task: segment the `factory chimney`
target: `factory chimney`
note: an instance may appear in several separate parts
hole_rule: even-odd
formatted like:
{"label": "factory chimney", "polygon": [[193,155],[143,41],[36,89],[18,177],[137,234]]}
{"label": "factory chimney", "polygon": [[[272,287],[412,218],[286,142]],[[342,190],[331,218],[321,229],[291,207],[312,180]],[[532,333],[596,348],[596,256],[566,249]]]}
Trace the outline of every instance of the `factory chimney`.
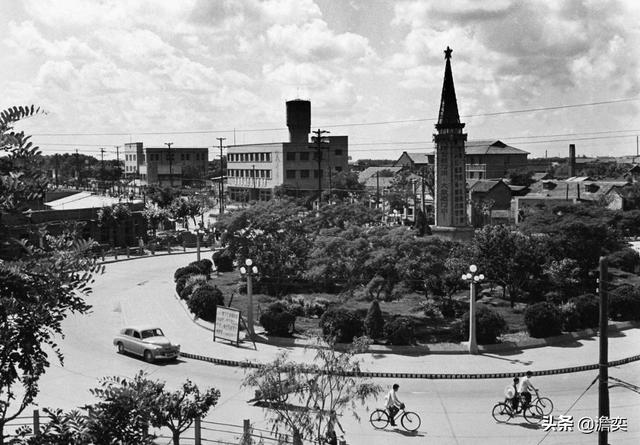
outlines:
{"label": "factory chimney", "polygon": [[297,99],[286,102],[287,125],[289,130],[289,141],[292,143],[307,143],[309,139],[311,115],[310,105],[310,101]]}
{"label": "factory chimney", "polygon": [[569,172],[567,176],[572,177],[576,176],[576,161],[575,144],[570,144],[569,147]]}

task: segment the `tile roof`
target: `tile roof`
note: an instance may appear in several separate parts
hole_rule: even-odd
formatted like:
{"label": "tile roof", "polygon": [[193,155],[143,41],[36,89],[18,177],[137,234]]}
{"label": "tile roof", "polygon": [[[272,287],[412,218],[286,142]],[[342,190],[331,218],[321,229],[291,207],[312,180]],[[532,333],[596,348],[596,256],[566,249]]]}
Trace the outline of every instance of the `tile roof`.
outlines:
{"label": "tile roof", "polygon": [[471,140],[466,142],[465,149],[465,153],[468,155],[485,155],[508,154],[529,154],[527,152],[508,145],[499,140]]}
{"label": "tile roof", "polygon": [[487,192],[494,188],[498,183],[503,182],[500,180],[477,180],[468,188],[472,192]]}
{"label": "tile roof", "polygon": [[[524,196],[532,198],[553,198],[560,199],[568,197],[571,199],[577,198],[579,192],[580,200],[596,200],[601,196],[605,195],[615,188],[625,187],[628,183],[624,181],[606,181],[574,182],[563,180],[547,180],[534,183],[530,186],[531,192]],[[545,188],[545,184],[550,185],[555,187],[549,188]]]}
{"label": "tile roof", "polygon": [[404,168],[400,166],[398,167],[390,166],[372,166],[367,168],[358,174],[358,178],[360,182],[366,181],[371,177],[375,177],[376,173],[381,172],[386,170],[390,171],[395,174]]}

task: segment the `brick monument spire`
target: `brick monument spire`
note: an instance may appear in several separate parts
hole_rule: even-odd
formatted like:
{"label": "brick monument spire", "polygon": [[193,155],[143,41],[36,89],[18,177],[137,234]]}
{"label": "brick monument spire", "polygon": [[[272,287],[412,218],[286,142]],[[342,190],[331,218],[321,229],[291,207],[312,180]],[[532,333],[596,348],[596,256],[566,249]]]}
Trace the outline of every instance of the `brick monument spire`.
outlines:
{"label": "brick monument spire", "polygon": [[435,227],[469,228],[467,213],[466,188],[465,142],[468,135],[462,132],[465,124],[460,121],[450,61],[452,51],[448,46],[445,52],[445,72],[438,121],[436,125],[437,134],[432,135],[436,146],[435,153]]}

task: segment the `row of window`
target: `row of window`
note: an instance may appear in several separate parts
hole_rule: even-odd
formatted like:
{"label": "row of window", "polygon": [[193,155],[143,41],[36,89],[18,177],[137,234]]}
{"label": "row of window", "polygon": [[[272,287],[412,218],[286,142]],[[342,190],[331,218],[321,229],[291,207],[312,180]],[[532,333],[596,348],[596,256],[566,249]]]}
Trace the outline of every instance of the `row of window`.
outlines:
{"label": "row of window", "polygon": [[[162,161],[162,153],[149,153],[149,161]],[[203,161],[207,159],[206,156],[208,155],[205,153],[194,153],[194,161]],[[180,153],[180,161],[191,161],[191,153]],[[125,154],[125,161],[136,161],[136,154]],[[165,153],[164,160],[169,161],[170,156],[172,161],[176,158],[173,153]],[[144,155],[145,154],[141,154],[140,159],[141,162],[145,162]]]}
{"label": "row of window", "polygon": [[271,170],[257,169],[227,169],[227,176],[232,177],[249,177],[264,178],[271,179]]}
{"label": "row of window", "polygon": [[[302,170],[286,170],[285,175],[286,179],[297,179],[295,178],[305,179],[310,178],[311,170],[304,169]],[[317,179],[319,177],[323,177],[323,170],[319,170],[315,169],[317,170],[313,170],[313,177]],[[336,166],[334,171],[338,172],[342,171],[342,167]]]}
{"label": "row of window", "polygon": [[[313,154],[313,160],[318,160],[318,154],[317,150],[312,152],[286,152],[286,161],[294,161],[298,160],[302,161],[306,161],[310,160],[310,155]],[[334,149],[334,155],[341,156],[343,153],[342,149]]]}
{"label": "row of window", "polygon": [[230,162],[271,162],[271,153],[229,153],[227,156],[227,161]]}

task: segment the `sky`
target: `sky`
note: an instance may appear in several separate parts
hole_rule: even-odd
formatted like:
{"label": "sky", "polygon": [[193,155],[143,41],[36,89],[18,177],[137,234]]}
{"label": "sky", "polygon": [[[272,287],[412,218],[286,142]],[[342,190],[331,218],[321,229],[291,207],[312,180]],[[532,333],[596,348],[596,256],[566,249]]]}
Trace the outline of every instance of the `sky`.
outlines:
{"label": "sky", "polygon": [[128,142],[143,142],[145,146],[210,147],[210,159],[217,155],[220,137],[224,145],[287,141],[285,101],[298,98],[311,100],[312,128],[348,136],[351,159],[398,159],[403,152],[422,153],[433,150],[432,137],[440,101],[444,68],[444,48],[452,47],[452,67],[460,114],[469,140],[497,139],[530,153],[529,157],[567,156],[569,143],[575,143],[577,156],[619,156],[636,154],[640,123],[640,3],[636,0],[399,0],[0,0],[0,110],[15,105],[37,104],[45,113],[21,122],[17,127],[32,135],[44,154],[79,152],[99,158],[101,146],[107,149],[105,157],[116,158],[116,147]]}

